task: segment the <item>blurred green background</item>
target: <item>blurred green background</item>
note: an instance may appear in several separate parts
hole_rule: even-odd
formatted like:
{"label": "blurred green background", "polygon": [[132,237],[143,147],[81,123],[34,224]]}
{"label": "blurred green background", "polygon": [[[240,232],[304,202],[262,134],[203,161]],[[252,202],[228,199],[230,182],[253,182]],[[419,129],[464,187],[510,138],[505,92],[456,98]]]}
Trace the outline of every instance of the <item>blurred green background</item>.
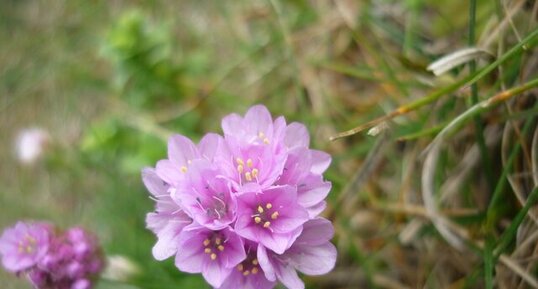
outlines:
{"label": "blurred green background", "polygon": [[[220,132],[220,118],[232,112],[244,113],[251,104],[264,103],[276,115],[284,115],[288,121],[303,121],[311,132],[312,147],[332,153],[334,162],[325,176],[334,183],[325,215],[335,222],[339,258],[336,270],[325,276],[304,278],[308,288],[483,288],[493,277],[500,288],[526,288],[525,278],[503,265],[491,266],[491,252],[479,246],[485,239],[498,240],[524,203],[513,194],[513,184],[498,189],[503,202],[490,204],[490,199],[505,168],[508,174],[529,174],[529,166],[507,166],[501,157],[499,136],[485,149],[490,163],[477,160],[460,180],[456,195],[442,205],[444,213],[470,236],[462,249],[455,249],[433,226],[423,206],[420,186],[423,151],[438,131],[471,106],[469,86],[462,85],[436,101],[390,123],[391,129],[379,136],[362,134],[330,143],[329,137],[441,89],[469,74],[468,66],[459,66],[437,78],[425,67],[437,58],[475,43],[493,55],[476,63],[480,70],[537,29],[536,1],[477,1],[476,22],[470,25],[469,1],[436,0],[328,1],[303,0],[231,1],[186,0],[174,1],[1,0],[0,5],[0,223],[1,229],[21,219],[45,219],[65,228],[80,224],[98,233],[108,255],[123,255],[139,267],[139,273],[125,282],[104,279],[97,288],[208,288],[200,276],[179,273],[172,261],[156,262],[150,252],[156,238],[145,228],[144,217],[154,207],[140,180],[140,169],[166,157],[166,138],[172,133],[181,133],[196,140],[209,131]],[[474,132],[498,131],[513,118],[517,126],[528,121],[529,127],[518,140],[530,151],[535,122],[534,93],[511,103],[480,117],[481,125],[470,123],[461,128],[442,155],[435,180],[437,189],[458,170],[461,159],[477,143]],[[536,78],[535,38],[478,83],[478,101]],[[29,165],[17,160],[16,140],[22,129],[39,127],[48,133],[43,155]],[[535,241],[529,239],[531,261],[515,259],[531,279],[537,277],[534,263]],[[1,288],[30,288],[25,282],[1,271]],[[526,219],[526,229],[509,247],[511,253],[531,235],[535,225]],[[521,195],[526,196],[534,186],[527,184]],[[491,219],[495,225],[483,229]],[[495,218],[485,218],[493,211]]]}

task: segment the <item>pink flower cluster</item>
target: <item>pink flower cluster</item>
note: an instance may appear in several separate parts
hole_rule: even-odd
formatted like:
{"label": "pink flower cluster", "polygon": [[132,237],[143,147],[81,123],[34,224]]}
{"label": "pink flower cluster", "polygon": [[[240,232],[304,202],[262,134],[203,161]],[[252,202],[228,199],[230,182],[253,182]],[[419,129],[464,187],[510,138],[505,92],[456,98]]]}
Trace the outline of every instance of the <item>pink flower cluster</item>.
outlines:
{"label": "pink flower cluster", "polygon": [[147,215],[147,227],[157,235],[158,240],[153,249],[153,256],[160,261],[175,255],[175,265],[182,271],[190,273],[200,273],[213,288],[229,289],[249,288],[254,289],[274,288],[278,280],[290,289],[303,289],[304,285],[296,271],[309,275],[327,274],[334,267],[337,253],[330,241],[334,233],[331,222],[318,216],[326,206],[325,199],[331,188],[331,183],[324,180],[323,174],[331,162],[331,157],[326,153],[309,148],[309,134],[305,126],[299,123],[286,124],[284,117],[273,118],[264,106],[258,105],[250,108],[244,117],[233,113],[222,120],[223,136],[212,133],[205,135],[197,145],[182,135],[171,136],[168,146],[168,159],[160,160],[154,168],[145,168],[142,173],[143,180],[156,203],[155,211]]}
{"label": "pink flower cluster", "polygon": [[57,234],[51,224],[38,222],[33,223],[18,222],[15,226],[6,229],[0,239],[0,254],[2,258],[2,263],[5,269],[18,275],[25,275],[36,289],[88,289],[93,287],[94,282],[104,267],[104,261],[96,239],[93,235],[78,227],[71,228],[62,234]]}

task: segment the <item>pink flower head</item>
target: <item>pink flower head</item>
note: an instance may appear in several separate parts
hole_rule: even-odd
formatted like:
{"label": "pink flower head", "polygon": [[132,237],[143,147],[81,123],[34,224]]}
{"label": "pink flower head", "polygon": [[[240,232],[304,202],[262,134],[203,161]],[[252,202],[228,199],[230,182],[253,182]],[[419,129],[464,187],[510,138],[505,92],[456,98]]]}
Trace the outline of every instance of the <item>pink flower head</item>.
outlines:
{"label": "pink flower head", "polygon": [[[309,148],[310,140],[307,128],[298,122],[287,125],[283,117],[273,118],[265,106],[257,105],[249,109],[244,116],[233,114],[226,116],[222,122],[224,137],[214,134],[205,135],[197,146],[185,136],[173,136],[168,143],[168,159],[157,162],[156,169],[147,168],[142,171],[143,181],[156,203],[155,211],[147,215],[147,227],[157,235],[158,240],[153,249],[153,255],[159,261],[175,255],[175,266],[182,271],[192,273],[201,273],[209,284],[216,288],[259,288],[266,289],[273,288],[279,280],[287,286],[297,288],[303,286],[295,270],[311,275],[329,271],[334,265],[336,253],[329,240],[332,236],[332,228],[328,222],[317,217],[326,206],[325,200],[331,188],[331,183],[326,181],[322,175],[332,161],[329,154]],[[315,262],[326,262],[317,272],[300,263],[309,256],[316,256]],[[315,242],[309,239],[312,233],[317,231],[324,234]]]}
{"label": "pink flower head", "polygon": [[23,271],[37,264],[37,263],[47,252],[49,245],[52,232],[50,225],[43,223],[31,223],[17,222],[17,224],[13,227],[6,229],[0,238],[0,255],[2,255],[2,263],[6,270],[16,273]]}
{"label": "pink flower head", "polygon": [[175,264],[181,271],[192,273],[201,273],[207,282],[215,287],[220,287],[236,265],[246,258],[243,241],[236,233],[229,229],[225,229],[218,231],[213,231],[193,223],[182,231],[178,240],[178,246],[182,248],[182,252],[176,256]]}
{"label": "pink flower head", "polygon": [[289,289],[304,289],[304,284],[298,276],[296,270],[308,275],[322,275],[332,270],[335,264],[337,254],[336,249],[330,241],[334,234],[333,228],[329,220],[318,218],[305,222],[302,234],[298,237],[296,241],[287,251],[280,255],[261,246],[258,249],[258,258],[261,266],[264,270],[268,279],[274,281],[278,279]]}
{"label": "pink flower head", "polygon": [[276,284],[275,280],[270,281],[266,278],[265,273],[261,267],[257,258],[257,246],[255,242],[246,241],[245,244],[246,258],[239,264],[234,269],[224,282],[218,289],[272,289]]}
{"label": "pink flower head", "polygon": [[[93,287],[95,281],[104,267],[104,260],[97,240],[94,236],[83,229],[78,227],[72,228],[61,234],[56,234],[52,226],[44,223],[28,223],[18,222],[16,226],[5,231],[1,241],[2,254],[7,261],[3,263],[7,270],[26,275],[36,289],[89,289]],[[16,258],[4,253],[4,249],[12,249],[13,237],[19,238],[15,252],[25,252],[26,256]]]}

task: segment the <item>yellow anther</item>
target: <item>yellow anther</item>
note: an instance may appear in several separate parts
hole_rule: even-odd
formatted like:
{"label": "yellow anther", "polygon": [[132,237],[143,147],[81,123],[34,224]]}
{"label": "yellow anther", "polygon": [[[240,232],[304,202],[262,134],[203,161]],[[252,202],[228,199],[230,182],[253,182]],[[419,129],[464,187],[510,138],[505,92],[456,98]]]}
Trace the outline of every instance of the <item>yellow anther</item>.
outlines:
{"label": "yellow anther", "polygon": [[269,144],[269,139],[268,138],[264,138],[263,140],[264,144]]}
{"label": "yellow anther", "polygon": [[217,237],[215,240],[215,244],[220,245],[222,241],[221,238]]}
{"label": "yellow anther", "polygon": [[26,235],[25,237],[27,241],[31,244],[36,244],[36,239],[34,238],[30,235]]}
{"label": "yellow anther", "polygon": [[243,173],[244,169],[243,164],[242,166],[241,164],[237,166],[237,170],[241,175]]}
{"label": "yellow anther", "polygon": [[266,221],[263,225],[264,228],[267,228],[272,224],[268,221]]}
{"label": "yellow anther", "polygon": [[259,217],[255,217],[254,220],[256,224],[257,222],[257,224],[261,222],[261,218]]}
{"label": "yellow anther", "polygon": [[239,271],[243,271],[244,267],[243,264],[239,264],[238,266],[237,264],[237,270]]}
{"label": "yellow anther", "polygon": [[217,256],[215,253],[212,253],[210,256],[211,260],[216,260]]}
{"label": "yellow anther", "polygon": [[188,170],[186,166],[182,166],[180,169],[182,173],[186,173],[187,171]]}
{"label": "yellow anther", "polygon": [[25,250],[24,249],[22,245],[19,245],[18,248],[18,252],[21,253]]}
{"label": "yellow anther", "polygon": [[251,173],[254,178],[257,178],[259,173],[258,169],[254,168],[255,169],[252,169]]}
{"label": "yellow anther", "polygon": [[222,245],[220,245],[217,247],[219,251],[223,251],[224,250],[224,246]]}
{"label": "yellow anther", "polygon": [[205,248],[204,252],[208,254],[212,252],[213,251],[209,248]]}
{"label": "yellow anther", "polygon": [[246,172],[245,175],[245,179],[248,181],[252,181],[252,177],[250,172]]}
{"label": "yellow anther", "polygon": [[257,210],[260,214],[264,212],[264,210],[260,205],[259,207],[258,205]]}
{"label": "yellow anther", "polygon": [[250,273],[250,271],[248,270],[244,271],[243,274],[244,276],[248,276]]}
{"label": "yellow anther", "polygon": [[272,204],[271,203],[267,203],[266,206],[267,209],[271,209],[272,208]]}
{"label": "yellow anther", "polygon": [[26,253],[32,253],[33,251],[33,247],[28,245],[27,247],[26,245]]}
{"label": "yellow anther", "polygon": [[210,240],[209,239],[205,239],[203,242],[203,245],[207,247],[210,243]]}
{"label": "yellow anther", "polygon": [[236,160],[237,164],[242,165],[244,165],[244,163],[242,159],[240,158],[236,158]]}
{"label": "yellow anther", "polygon": [[258,260],[257,259],[253,259],[252,262],[253,265],[258,265]]}
{"label": "yellow anther", "polygon": [[259,132],[258,137],[261,139],[263,139],[265,136],[266,135],[262,132]]}
{"label": "yellow anther", "polygon": [[252,274],[257,274],[258,272],[258,268],[255,267],[251,269]]}
{"label": "yellow anther", "polygon": [[278,210],[277,212],[276,210],[271,216],[272,219],[275,220],[278,218],[279,214]]}
{"label": "yellow anther", "polygon": [[251,168],[253,167],[253,163],[252,159],[249,158],[247,161],[247,165],[250,169]]}

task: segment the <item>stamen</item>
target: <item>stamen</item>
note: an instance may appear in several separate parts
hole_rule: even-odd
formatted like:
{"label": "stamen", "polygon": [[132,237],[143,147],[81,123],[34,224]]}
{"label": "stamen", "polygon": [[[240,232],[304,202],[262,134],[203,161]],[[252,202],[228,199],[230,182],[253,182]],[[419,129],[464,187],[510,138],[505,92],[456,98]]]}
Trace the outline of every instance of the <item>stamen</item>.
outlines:
{"label": "stamen", "polygon": [[258,137],[261,139],[263,139],[265,136],[266,135],[262,132],[259,132]]}
{"label": "stamen", "polygon": [[260,214],[264,212],[264,209],[260,206],[258,206],[257,210]]}
{"label": "stamen", "polygon": [[246,172],[245,175],[245,179],[248,181],[252,181],[252,177],[250,172]]}
{"label": "stamen", "polygon": [[271,223],[268,221],[266,221],[263,225],[264,229],[265,228],[271,227],[270,226]]}
{"label": "stamen", "polygon": [[259,173],[258,169],[254,168],[255,169],[252,169],[251,173],[254,178],[257,178],[258,177],[258,173]]}
{"label": "stamen", "polygon": [[271,209],[272,208],[272,204],[271,203],[267,203],[266,206],[267,209]]}
{"label": "stamen", "polygon": [[253,274],[257,274],[258,272],[258,268],[255,267],[251,269],[252,273]]}
{"label": "stamen", "polygon": [[27,246],[26,247],[26,253],[28,253],[28,254],[33,252],[33,247],[29,245]]}
{"label": "stamen", "polygon": [[237,164],[242,165],[244,165],[244,163],[242,159],[240,158],[236,158],[236,160]]}
{"label": "stamen", "polygon": [[239,264],[238,266],[237,264],[237,270],[239,271],[243,271],[244,267],[243,264]]}
{"label": "stamen", "polygon": [[244,276],[248,276],[250,273],[250,271],[248,270],[244,271],[243,274]]}
{"label": "stamen", "polygon": [[213,251],[209,248],[205,248],[204,252],[207,254],[209,254]]}
{"label": "stamen", "polygon": [[205,239],[203,242],[204,246],[206,246],[206,247],[210,244],[210,240],[209,239]]}
{"label": "stamen", "polygon": [[251,160],[250,157],[247,161],[247,166],[250,168],[254,167],[253,166],[252,158]]}
{"label": "stamen", "polygon": [[222,245],[220,245],[217,247],[219,251],[223,251],[224,250],[224,246]]}
{"label": "stamen", "polygon": [[268,138],[264,138],[263,140],[264,144],[269,144],[270,143]]}
{"label": "stamen", "polygon": [[222,241],[221,238],[217,237],[215,240],[215,244],[220,245]]}
{"label": "stamen", "polygon": [[252,262],[253,265],[258,265],[258,260],[257,259],[253,259]]}
{"label": "stamen", "polygon": [[279,214],[278,210],[277,212],[276,210],[271,216],[272,219],[275,220],[278,218]]}
{"label": "stamen", "polygon": [[240,173],[243,173],[244,168],[243,165],[239,164],[237,167],[237,171]]}
{"label": "stamen", "polygon": [[182,166],[180,169],[182,173],[186,173],[187,171],[188,170],[186,166]]}
{"label": "stamen", "polygon": [[255,217],[254,219],[255,223],[259,224],[261,222],[261,218],[259,217]]}
{"label": "stamen", "polygon": [[217,256],[215,253],[212,253],[210,256],[211,260],[216,260]]}

